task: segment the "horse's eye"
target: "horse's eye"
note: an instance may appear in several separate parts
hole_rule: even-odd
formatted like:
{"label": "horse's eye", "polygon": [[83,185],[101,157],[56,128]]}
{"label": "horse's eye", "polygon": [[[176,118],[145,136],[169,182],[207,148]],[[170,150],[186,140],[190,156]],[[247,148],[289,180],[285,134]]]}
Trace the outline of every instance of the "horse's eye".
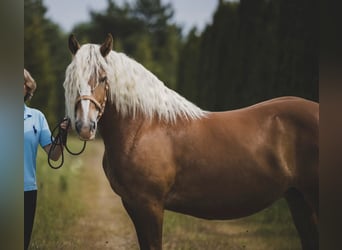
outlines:
{"label": "horse's eye", "polygon": [[100,82],[105,82],[107,79],[107,77],[105,76],[100,78]]}

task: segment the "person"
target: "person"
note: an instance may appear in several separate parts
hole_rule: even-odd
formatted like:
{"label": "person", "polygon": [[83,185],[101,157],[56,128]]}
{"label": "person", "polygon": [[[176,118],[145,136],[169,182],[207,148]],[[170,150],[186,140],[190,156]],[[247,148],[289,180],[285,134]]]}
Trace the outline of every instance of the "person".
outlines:
{"label": "person", "polygon": [[[52,145],[51,133],[46,119],[43,113],[37,109],[31,108],[25,104],[31,99],[36,88],[36,83],[28,71],[24,68],[24,249],[27,249],[29,245],[34,221],[36,207],[37,195],[36,170],[36,161],[38,146],[39,145],[43,148],[46,153],[49,153],[50,148]],[[50,158],[55,161],[57,161],[61,155],[63,148],[63,144],[62,147],[53,147],[50,154]],[[63,129],[68,129],[68,122],[65,121],[59,126]]]}

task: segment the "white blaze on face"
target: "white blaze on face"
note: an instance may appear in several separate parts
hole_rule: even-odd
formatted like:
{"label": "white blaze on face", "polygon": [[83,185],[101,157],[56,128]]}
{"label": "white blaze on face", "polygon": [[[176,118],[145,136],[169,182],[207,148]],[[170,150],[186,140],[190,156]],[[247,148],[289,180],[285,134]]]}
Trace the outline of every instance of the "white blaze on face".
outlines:
{"label": "white blaze on face", "polygon": [[81,118],[85,123],[88,119],[86,118],[88,118],[90,107],[90,100],[82,100],[81,102],[81,106],[83,113],[83,117]]}
{"label": "white blaze on face", "polygon": [[91,106],[91,101],[89,100],[81,100],[80,105],[81,103],[82,117],[79,118],[85,123],[92,121],[96,121],[96,119],[99,113],[95,106]]}
{"label": "white blaze on face", "polygon": [[[96,131],[96,127],[98,111],[96,107],[92,102],[91,100],[87,99],[81,99],[78,104],[78,110],[76,114],[76,118],[75,123],[76,129],[81,139],[88,140],[95,138]],[[91,89],[89,85],[85,83],[79,91],[79,93],[80,97],[85,96],[91,96]]]}
{"label": "white blaze on face", "polygon": [[[90,111],[90,107],[91,101],[89,100],[82,100],[80,101],[82,113],[82,117],[78,117],[85,123],[87,123],[91,118]],[[83,86],[83,87],[80,91],[80,96],[90,96],[91,94],[91,88],[87,83],[87,81],[84,81]]]}

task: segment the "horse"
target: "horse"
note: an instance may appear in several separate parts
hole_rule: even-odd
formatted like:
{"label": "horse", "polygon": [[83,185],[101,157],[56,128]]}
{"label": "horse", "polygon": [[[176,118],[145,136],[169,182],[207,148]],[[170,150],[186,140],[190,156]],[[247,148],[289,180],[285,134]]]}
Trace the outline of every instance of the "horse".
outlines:
{"label": "horse", "polygon": [[113,38],[109,33],[102,44],[80,44],[72,33],[68,41],[72,59],[66,70],[64,83],[66,107],[66,112],[79,138],[85,141],[94,139],[98,130],[105,146],[102,164],[106,176],[114,192],[120,196],[124,207],[133,222],[141,250],[162,250],[162,230],[164,209],[210,220],[224,220],[238,218],[250,215],[270,206],[277,200],[284,197],[288,204],[304,250],[318,249],[318,160],[319,146],[318,142],[319,104],[299,97],[289,96],[280,97],[258,103],[251,106],[228,111],[212,112],[203,110],[168,87],[152,73],[139,63],[125,54],[113,50]]}

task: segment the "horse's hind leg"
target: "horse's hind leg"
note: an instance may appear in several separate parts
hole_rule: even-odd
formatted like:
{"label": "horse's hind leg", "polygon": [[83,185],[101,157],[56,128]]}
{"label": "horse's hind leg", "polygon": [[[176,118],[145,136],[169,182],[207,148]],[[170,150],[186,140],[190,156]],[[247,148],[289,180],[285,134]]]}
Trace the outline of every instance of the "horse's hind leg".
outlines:
{"label": "horse's hind leg", "polygon": [[162,232],[163,214],[163,210],[161,206],[157,203],[147,203],[149,202],[139,204],[135,203],[128,203],[123,200],[123,204],[134,224],[138,239],[141,250],[162,250]]}
{"label": "horse's hind leg", "polygon": [[303,250],[318,250],[319,248],[318,222],[317,213],[317,206],[316,202],[308,201],[301,192],[294,188],[290,188],[292,189],[288,190],[285,196],[286,199],[290,208],[293,220],[298,232],[301,239],[302,247]]}

